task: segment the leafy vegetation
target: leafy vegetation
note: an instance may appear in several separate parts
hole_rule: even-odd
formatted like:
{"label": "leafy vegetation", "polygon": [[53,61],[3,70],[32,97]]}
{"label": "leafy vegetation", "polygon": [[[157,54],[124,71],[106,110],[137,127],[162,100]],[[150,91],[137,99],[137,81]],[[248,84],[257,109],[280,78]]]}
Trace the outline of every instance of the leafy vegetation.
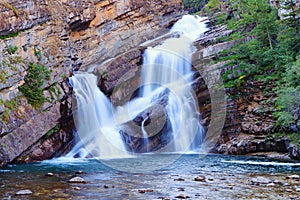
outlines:
{"label": "leafy vegetation", "polygon": [[185,10],[189,11],[191,13],[195,13],[201,10],[205,5],[208,1],[209,0],[183,0],[183,3]]}
{"label": "leafy vegetation", "polygon": [[9,45],[7,48],[7,52],[10,54],[15,54],[18,49],[18,47],[16,46]]}
{"label": "leafy vegetation", "polygon": [[4,39],[2,40],[9,38],[17,37],[19,34],[19,32],[15,32],[17,33],[13,33],[5,35],[0,35],[0,39]]}
{"label": "leafy vegetation", "polygon": [[[227,27],[235,31],[233,35],[219,39],[219,41],[226,41],[234,39],[245,38],[230,50],[220,52],[218,56],[219,61],[228,60],[227,64],[224,66],[227,70],[223,77],[225,83],[225,87],[237,90],[246,82],[258,80],[264,81],[266,85],[271,82],[275,82],[277,86],[272,89],[278,96],[275,105],[278,111],[273,115],[277,120],[277,126],[285,130],[294,131],[300,131],[300,121],[299,117],[300,113],[300,35],[299,31],[300,25],[300,20],[299,18],[300,10],[293,1],[283,0],[279,1],[280,8],[270,5],[268,0],[245,0],[241,1],[235,0],[228,0],[229,13],[232,16],[227,18],[223,15],[220,19],[226,19]],[[212,10],[220,8],[218,2],[214,0],[210,0],[206,7]],[[277,9],[288,9],[290,12],[284,15],[279,20]]]}
{"label": "leafy vegetation", "polygon": [[36,64],[31,62],[28,67],[28,73],[24,79],[25,83],[25,84],[19,87],[19,89],[25,96],[28,100],[28,101],[33,107],[38,108],[43,104],[46,100],[43,93],[43,85],[45,84],[45,80],[49,80],[50,76],[50,71],[44,66],[40,64]]}

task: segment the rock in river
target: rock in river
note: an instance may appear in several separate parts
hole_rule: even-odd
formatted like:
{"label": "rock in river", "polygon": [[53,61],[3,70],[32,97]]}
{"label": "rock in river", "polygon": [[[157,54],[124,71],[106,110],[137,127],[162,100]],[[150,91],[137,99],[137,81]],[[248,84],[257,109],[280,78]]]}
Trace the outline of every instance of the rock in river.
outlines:
{"label": "rock in river", "polygon": [[67,182],[72,183],[86,183],[88,182],[83,179],[84,178],[79,177],[75,177],[71,179]]}
{"label": "rock in river", "polygon": [[16,195],[29,195],[34,193],[30,190],[26,189],[25,190],[21,190],[17,192],[16,191]]}

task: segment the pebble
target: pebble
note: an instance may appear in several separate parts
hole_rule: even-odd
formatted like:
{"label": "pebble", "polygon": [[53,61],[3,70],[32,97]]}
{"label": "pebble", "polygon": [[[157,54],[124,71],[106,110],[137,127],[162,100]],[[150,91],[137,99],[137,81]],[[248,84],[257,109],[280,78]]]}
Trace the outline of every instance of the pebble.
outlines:
{"label": "pebble", "polygon": [[83,174],[83,171],[79,170],[80,171],[75,172],[75,174]]}
{"label": "pebble", "polygon": [[180,194],[174,198],[184,199],[191,198],[188,196],[183,194]]}
{"label": "pebble", "polygon": [[54,173],[48,173],[46,174],[44,175],[46,176],[54,176]]}
{"label": "pebble", "polygon": [[178,179],[174,179],[174,181],[185,181],[185,179],[181,178],[176,178]]}
{"label": "pebble", "polygon": [[26,189],[25,190],[21,190],[17,192],[16,191],[16,195],[29,195],[34,193],[30,190]]}
{"label": "pebble", "polygon": [[300,176],[299,178],[299,175],[290,175],[292,176],[287,176],[286,179],[290,179],[299,180]]}
{"label": "pebble", "polygon": [[271,182],[269,179],[262,177],[256,177],[258,178],[253,178],[250,180],[253,185],[267,184]]}
{"label": "pebble", "polygon": [[270,183],[265,186],[271,187],[275,186],[275,183]]}
{"label": "pebble", "polygon": [[71,179],[67,182],[72,183],[86,183],[88,182],[83,179],[84,178],[79,177],[75,177]]}
{"label": "pebble", "polygon": [[104,188],[108,189],[110,187],[108,185],[104,185]]}
{"label": "pebble", "polygon": [[178,191],[185,191],[185,189],[183,188],[178,188]]}
{"label": "pebble", "polygon": [[194,181],[201,182],[206,182],[206,177],[204,176],[197,176],[199,177],[195,177],[194,180]]}
{"label": "pebble", "polygon": [[138,192],[140,193],[153,192],[155,190],[151,189],[139,189]]}
{"label": "pebble", "polygon": [[73,190],[80,190],[82,188],[78,187],[72,187]]}

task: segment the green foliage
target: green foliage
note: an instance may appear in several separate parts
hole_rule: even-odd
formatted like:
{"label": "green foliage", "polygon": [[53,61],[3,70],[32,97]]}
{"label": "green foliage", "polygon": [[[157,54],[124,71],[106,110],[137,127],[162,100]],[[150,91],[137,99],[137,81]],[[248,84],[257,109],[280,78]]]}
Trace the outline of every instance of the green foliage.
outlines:
{"label": "green foliage", "polygon": [[207,2],[209,0],[184,0],[182,1],[184,6],[185,10],[188,10],[190,14],[191,13],[195,13],[201,10]]}
{"label": "green foliage", "polygon": [[1,120],[2,120],[6,122],[8,122],[9,119],[12,111],[13,111],[17,108],[18,104],[17,100],[3,101],[2,99],[0,102],[0,105],[4,105],[4,111],[1,115]]}
{"label": "green foliage", "polygon": [[31,62],[28,67],[28,73],[24,79],[25,83],[25,84],[19,87],[19,89],[25,96],[28,100],[28,101],[33,107],[38,108],[44,103],[46,99],[45,98],[43,94],[43,87],[45,83],[45,79],[46,80],[50,78],[50,72],[45,66],[38,64],[33,63]]}
{"label": "green foliage", "polygon": [[15,32],[17,33],[13,33],[5,35],[0,35],[0,39],[4,39],[2,40],[9,38],[17,37],[19,34],[19,32]]}
{"label": "green foliage", "polygon": [[50,99],[48,99],[49,101],[59,99],[61,94],[62,94],[57,83],[54,83],[48,90],[50,95]]}
{"label": "green foliage", "polygon": [[300,121],[299,117],[300,111],[300,55],[297,60],[293,64],[291,67],[289,67],[284,75],[283,80],[284,82],[284,86],[278,89],[277,93],[278,97],[276,104],[278,110],[279,111],[275,113],[275,117],[277,118],[277,123],[282,126],[286,128],[288,128],[292,125],[297,125],[295,126],[300,127]]}
{"label": "green foliage", "polygon": [[15,52],[19,49],[17,48],[19,47],[10,45],[7,47],[7,52],[10,54],[12,54],[17,53]]}
{"label": "green foliage", "polygon": [[281,0],[284,4],[291,12],[282,20],[278,19],[276,8],[270,6],[268,0],[228,0],[229,10],[234,13],[232,18],[227,21],[228,27],[234,30],[234,34],[219,39],[219,41],[227,41],[233,39],[238,39],[241,37],[247,37],[247,39],[242,40],[229,51],[220,52],[217,56],[219,61],[228,61],[225,66],[226,70],[223,76],[225,87],[239,90],[246,80],[262,80],[266,83],[273,81],[277,81],[277,87],[272,89],[278,94],[276,104],[277,112],[273,115],[277,120],[277,125],[287,130],[290,129],[291,125],[295,125],[300,129],[299,115],[300,109],[300,55],[299,57],[300,48],[299,19],[296,17],[299,10],[293,3],[286,0]]}
{"label": "green foliage", "polygon": [[7,71],[3,70],[1,70],[0,73],[0,82],[4,84],[5,84],[7,80],[6,79],[7,73],[8,75]]}
{"label": "green foliage", "polygon": [[222,11],[221,10],[222,1],[220,0],[209,0],[203,9],[203,13],[204,12],[210,15],[211,15],[216,12],[218,11]]}
{"label": "green foliage", "polygon": [[35,48],[34,49],[34,53],[35,55],[38,59],[40,62],[42,59],[42,54],[41,50],[39,50]]}
{"label": "green foliage", "polygon": [[52,128],[48,131],[47,132],[45,135],[45,136],[49,136],[55,133],[58,133],[60,129],[60,125],[57,124],[57,125]]}

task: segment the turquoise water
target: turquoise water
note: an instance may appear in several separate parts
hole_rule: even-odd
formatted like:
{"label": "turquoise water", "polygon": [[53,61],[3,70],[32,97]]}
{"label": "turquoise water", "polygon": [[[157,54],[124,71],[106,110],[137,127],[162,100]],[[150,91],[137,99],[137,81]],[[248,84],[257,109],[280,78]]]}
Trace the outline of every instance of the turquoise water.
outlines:
{"label": "turquoise water", "polygon": [[[16,199],[20,198],[24,199],[164,199],[176,199],[175,197],[181,194],[187,195],[192,199],[246,199],[251,197],[248,195],[267,195],[265,198],[281,199],[289,198],[285,195],[297,195],[296,189],[299,183],[295,181],[292,183],[285,177],[292,174],[300,174],[300,163],[275,160],[254,157],[236,156],[210,155],[205,156],[191,155],[161,154],[163,155],[146,155],[132,158],[100,161],[95,159],[55,160],[38,163],[14,165],[10,165],[4,168],[0,168],[0,199]],[[251,184],[250,179],[256,177],[263,177],[269,179],[270,183],[275,180],[281,183],[272,188],[264,186],[262,187]],[[80,170],[84,173],[76,175],[83,178],[88,182],[85,184],[72,184],[67,182]],[[25,197],[15,196],[15,192],[22,189],[29,189],[33,191],[33,194]],[[197,182],[193,180],[198,176],[206,176],[206,182]],[[44,176],[48,173],[53,173],[55,176]],[[144,193],[138,191],[147,189],[149,190]],[[290,188],[292,191],[289,193],[285,192]],[[263,199],[262,196],[256,198]]]}

